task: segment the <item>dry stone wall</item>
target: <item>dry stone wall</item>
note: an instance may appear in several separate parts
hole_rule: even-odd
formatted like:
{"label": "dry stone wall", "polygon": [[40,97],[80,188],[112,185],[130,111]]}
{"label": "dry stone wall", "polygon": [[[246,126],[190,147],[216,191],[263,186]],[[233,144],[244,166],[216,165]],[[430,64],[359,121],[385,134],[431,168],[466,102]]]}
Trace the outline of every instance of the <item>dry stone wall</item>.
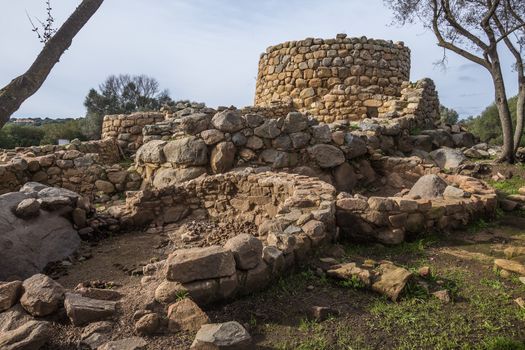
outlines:
{"label": "dry stone wall", "polygon": [[166,187],[160,190],[147,190],[130,193],[120,217],[123,225],[168,224],[178,221],[196,210],[205,210],[211,218],[220,221],[254,222],[258,227],[257,237],[244,234],[229,240],[223,247],[217,246],[176,250],[169,256],[161,273],[162,284],[157,288],[156,299],[163,303],[170,303],[183,291],[187,291],[193,299],[202,304],[222,299],[227,299],[239,294],[248,293],[265,287],[270,281],[303,259],[314,249],[324,243],[331,241],[336,237],[335,224],[335,188],[327,183],[304,176],[294,174],[263,172],[255,172],[252,168],[199,178],[177,185]]}
{"label": "dry stone wall", "polygon": [[402,42],[394,43],[390,41],[369,39],[365,37],[359,38],[347,38],[345,34],[340,34],[334,39],[319,39],[309,38],[299,41],[292,41],[269,47],[260,57],[255,99],[255,106],[269,105],[274,101],[289,101],[299,110],[309,112],[320,120],[329,123],[335,120],[357,120],[369,117],[376,117],[389,111],[388,100],[400,98],[404,82],[409,80],[410,66],[410,50]]}
{"label": "dry stone wall", "polygon": [[142,145],[142,130],[145,125],[153,124],[165,120],[165,112],[139,112],[127,115],[126,114],[116,115],[108,115],[104,117],[102,128],[102,139],[116,139],[121,148],[126,152],[130,151],[134,151]]}
{"label": "dry stone wall", "polygon": [[[18,152],[16,156],[10,157],[8,161],[0,164],[0,194],[15,191],[26,183],[31,181],[64,188],[86,195],[92,200],[96,194],[113,195],[126,190],[138,189],[142,181],[141,177],[135,172],[130,172],[118,163],[122,160],[119,148],[115,140],[109,139],[107,140],[68,145],[67,147],[44,146],[35,148],[31,148]],[[96,151],[93,153],[84,153],[78,149]],[[40,156],[36,156],[37,149],[42,151]]]}
{"label": "dry stone wall", "polygon": [[71,150],[76,150],[82,153],[96,153],[101,163],[106,164],[111,164],[121,161],[122,155],[118,147],[117,143],[112,140],[99,140],[82,142],[75,138],[70,144],[64,145],[45,145],[41,146],[19,147],[9,150],[0,150],[0,164],[7,162],[15,157],[36,157],[53,154],[57,152]]}

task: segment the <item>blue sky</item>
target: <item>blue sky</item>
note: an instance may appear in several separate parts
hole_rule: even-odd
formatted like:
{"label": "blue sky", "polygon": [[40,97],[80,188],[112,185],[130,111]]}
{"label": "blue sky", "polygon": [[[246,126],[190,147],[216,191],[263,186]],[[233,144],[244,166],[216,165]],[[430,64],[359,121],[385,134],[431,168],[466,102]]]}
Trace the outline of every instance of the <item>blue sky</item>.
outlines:
{"label": "blue sky", "polygon": [[[442,50],[436,46],[434,35],[418,25],[402,27],[391,25],[392,15],[381,0],[134,0],[106,0],[99,10],[78,35],[39,91],[23,104],[14,117],[78,117],[84,115],[83,99],[91,87],[97,87],[110,73],[146,74],[156,78],[163,88],[169,89],[173,99],[189,99],[205,103],[210,106],[227,105],[243,106],[252,104],[259,56],[268,46],[285,41],[313,37],[332,38],[338,33],[405,42],[412,50],[411,81],[430,76],[436,82],[442,104],[455,109],[463,116],[479,114],[493,99],[493,89],[488,73],[482,68],[449,52],[446,71],[433,64],[442,56]],[[34,17],[45,18],[44,0],[0,0],[4,4],[0,13],[0,22],[3,28],[0,45],[4,49],[0,57],[0,87],[4,85],[28,68],[41,48],[26,17],[26,10]],[[62,23],[80,1],[64,0],[52,0],[57,23]],[[511,69],[510,55],[504,53],[503,62],[509,95],[517,93],[516,78]]]}

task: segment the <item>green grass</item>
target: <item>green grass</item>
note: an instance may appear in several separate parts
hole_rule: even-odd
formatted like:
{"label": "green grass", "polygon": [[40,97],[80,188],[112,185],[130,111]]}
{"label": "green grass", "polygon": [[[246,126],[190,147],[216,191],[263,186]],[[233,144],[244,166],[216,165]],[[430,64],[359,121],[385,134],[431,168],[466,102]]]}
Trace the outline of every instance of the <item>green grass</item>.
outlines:
{"label": "green grass", "polygon": [[504,337],[494,337],[483,341],[481,345],[481,349],[486,350],[525,350],[525,343],[520,341]]}
{"label": "green grass", "polygon": [[490,180],[487,181],[490,185],[505,195],[509,195],[518,194],[518,189],[525,186],[525,179],[518,176],[513,176],[512,178],[500,181],[496,181]]}

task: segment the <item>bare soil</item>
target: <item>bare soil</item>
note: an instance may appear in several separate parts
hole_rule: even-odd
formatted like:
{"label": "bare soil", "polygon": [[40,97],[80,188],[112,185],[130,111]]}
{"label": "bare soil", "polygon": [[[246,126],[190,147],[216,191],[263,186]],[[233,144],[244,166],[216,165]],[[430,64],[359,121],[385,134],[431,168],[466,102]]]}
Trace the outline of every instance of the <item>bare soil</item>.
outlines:
{"label": "bare soil", "polygon": [[[512,245],[525,245],[525,219],[517,216],[506,216],[493,223],[479,222],[461,231],[423,234],[400,246],[388,247],[376,244],[364,245],[343,242],[346,254],[343,260],[352,261],[367,259],[388,259],[415,272],[422,266],[430,266],[433,276],[410,288],[398,303],[394,303],[373,292],[342,284],[327,278],[317,270],[321,252],[294,273],[277,281],[267,290],[227,303],[217,304],[205,309],[213,322],[238,321],[246,327],[254,338],[254,349],[470,349],[501,349],[501,344],[513,346],[504,349],[519,349],[519,344],[525,342],[525,313],[513,300],[518,297],[525,297],[525,285],[514,276],[505,279],[493,270],[493,258],[503,256],[502,249]],[[124,296],[112,336],[116,339],[133,336],[132,314],[149,300],[151,291],[140,285],[141,275],[133,275],[142,264],[162,259],[177,245],[184,246],[183,242],[171,243],[167,237],[179,228],[174,225],[168,232],[158,233],[132,232],[108,238],[90,248],[91,258],[67,267],[67,274],[57,279],[67,288],[74,288],[79,282],[92,281],[112,282]],[[54,317],[54,338],[44,349],[50,350],[76,349],[82,328],[71,327],[63,311]],[[148,343],[147,349],[188,349],[194,336],[191,332],[145,337]],[[311,306],[328,306],[336,310],[337,314],[323,321],[310,320],[307,316]],[[448,289],[454,301],[447,305],[433,297],[426,290],[427,286],[431,290]],[[210,225],[210,229],[201,232],[214,232],[216,223],[204,222],[200,225]],[[190,217],[183,224],[196,225]],[[200,245],[199,240],[190,243]]]}

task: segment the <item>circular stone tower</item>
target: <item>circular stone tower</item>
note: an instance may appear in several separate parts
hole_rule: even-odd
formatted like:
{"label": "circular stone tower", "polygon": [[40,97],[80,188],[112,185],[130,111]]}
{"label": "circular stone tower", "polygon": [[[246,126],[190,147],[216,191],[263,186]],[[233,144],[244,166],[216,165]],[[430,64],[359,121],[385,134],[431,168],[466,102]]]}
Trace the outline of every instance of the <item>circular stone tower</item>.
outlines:
{"label": "circular stone tower", "polygon": [[276,102],[292,102],[296,109],[313,114],[318,120],[330,123],[336,120],[357,120],[369,117],[377,117],[388,111],[388,101],[397,98],[401,95],[401,86],[403,81],[408,81],[410,72],[410,50],[402,42],[394,43],[390,41],[362,38],[347,38],[345,34],[338,34],[335,39],[319,39],[309,38],[299,41],[292,41],[269,47],[260,57],[255,98],[255,106],[269,106]]}

